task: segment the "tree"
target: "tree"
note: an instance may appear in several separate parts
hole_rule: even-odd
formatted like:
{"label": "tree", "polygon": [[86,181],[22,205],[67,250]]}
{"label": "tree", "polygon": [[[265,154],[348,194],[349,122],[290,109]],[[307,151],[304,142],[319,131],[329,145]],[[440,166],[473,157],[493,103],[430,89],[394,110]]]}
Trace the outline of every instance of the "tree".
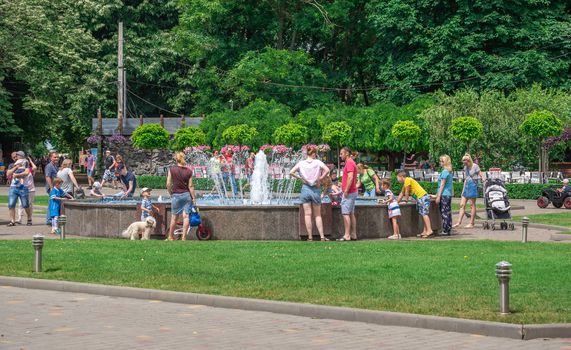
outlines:
{"label": "tree", "polygon": [[338,122],[334,122],[327,125],[323,128],[323,133],[322,138],[324,142],[330,143],[334,143],[336,146],[338,161],[338,168],[340,168],[339,153],[340,145],[348,143],[350,141],[352,129],[348,123],[344,121],[340,121]]}
{"label": "tree", "polygon": [[182,150],[187,147],[197,146],[205,143],[206,136],[202,130],[198,128],[194,127],[186,127],[184,128],[180,128],[175,132],[174,139],[171,145],[172,149],[177,151]]}
{"label": "tree", "polygon": [[274,131],[273,136],[275,143],[280,144],[284,144],[291,147],[296,147],[300,146],[306,142],[308,137],[308,131],[306,127],[302,125],[294,123],[289,123],[279,127]]}
{"label": "tree", "polygon": [[421,129],[418,125],[411,121],[397,121],[393,126],[391,130],[391,134],[394,138],[402,143],[403,147],[403,165],[402,163],[403,170],[406,160],[407,145],[411,145],[420,138],[421,133]]}
{"label": "tree", "polygon": [[169,134],[167,130],[157,124],[144,124],[144,125],[137,127],[134,131],[131,137],[133,144],[136,148],[143,149],[153,150],[154,149],[163,149],[167,147],[169,142]]}
{"label": "tree", "polygon": [[563,129],[562,121],[551,112],[543,110],[544,111],[535,111],[527,115],[524,121],[520,126],[520,130],[524,133],[529,135],[536,140],[538,144],[539,156],[539,172],[546,172],[547,170],[546,158],[543,151],[544,149],[542,145],[545,139],[549,137],[559,135]]}
{"label": "tree", "polygon": [[250,143],[254,139],[257,134],[256,128],[248,126],[247,124],[242,124],[238,125],[234,125],[226,128],[222,134],[222,138],[226,144],[232,144],[245,145]]}
{"label": "tree", "polygon": [[460,117],[453,119],[450,128],[450,132],[453,137],[462,142],[466,145],[466,152],[470,153],[470,145],[473,140],[479,138],[482,133],[483,129],[482,123],[477,119],[473,117],[468,116],[464,117]]}

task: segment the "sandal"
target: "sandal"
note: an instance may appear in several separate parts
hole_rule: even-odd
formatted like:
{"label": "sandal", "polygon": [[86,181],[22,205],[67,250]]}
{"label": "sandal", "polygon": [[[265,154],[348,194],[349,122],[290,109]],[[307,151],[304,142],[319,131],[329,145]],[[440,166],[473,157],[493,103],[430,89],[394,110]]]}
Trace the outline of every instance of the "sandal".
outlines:
{"label": "sandal", "polygon": [[7,225],[8,227],[12,227],[16,225],[17,224],[13,221],[12,221],[8,224]]}
{"label": "sandal", "polygon": [[401,239],[401,235],[393,235],[395,234],[392,235],[388,237],[386,237],[390,240],[397,240]]}
{"label": "sandal", "polygon": [[325,237],[323,237],[322,236],[321,241],[329,241],[331,240]]}
{"label": "sandal", "polygon": [[459,223],[457,223],[453,225],[452,228],[456,228],[460,226],[462,224]]}
{"label": "sandal", "polygon": [[312,236],[308,236],[307,239],[307,241],[313,241],[313,237]]}
{"label": "sandal", "polygon": [[469,229],[474,228],[474,225],[470,224],[469,224],[465,226],[464,227],[464,228]]}
{"label": "sandal", "polygon": [[421,238],[426,239],[431,238],[435,236],[434,233],[434,232],[431,233],[427,235],[423,234],[422,233]]}
{"label": "sandal", "polygon": [[32,221],[30,218],[28,221],[27,219],[27,224],[25,225],[29,226],[32,226]]}
{"label": "sandal", "polygon": [[345,239],[344,237],[342,238],[337,239],[337,241],[349,241],[352,239]]}

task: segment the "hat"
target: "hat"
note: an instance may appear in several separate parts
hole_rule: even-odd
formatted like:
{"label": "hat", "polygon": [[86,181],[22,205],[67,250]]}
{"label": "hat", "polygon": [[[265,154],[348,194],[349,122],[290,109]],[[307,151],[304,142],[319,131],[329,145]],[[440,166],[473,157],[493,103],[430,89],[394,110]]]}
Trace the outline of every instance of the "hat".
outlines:
{"label": "hat", "polygon": [[23,159],[20,159],[15,162],[15,165],[22,164],[23,167],[26,168],[28,167],[28,163],[27,160]]}
{"label": "hat", "polygon": [[568,180],[567,178],[563,180],[564,185],[565,184],[569,183],[569,178]]}
{"label": "hat", "polygon": [[96,188],[101,188],[101,183],[96,181],[96,182],[93,183],[93,187]]}
{"label": "hat", "polygon": [[143,194],[145,192],[151,192],[152,190],[152,189],[145,187],[141,189],[140,194]]}
{"label": "hat", "polygon": [[25,153],[22,151],[17,151],[16,154],[18,156],[24,158],[26,157]]}

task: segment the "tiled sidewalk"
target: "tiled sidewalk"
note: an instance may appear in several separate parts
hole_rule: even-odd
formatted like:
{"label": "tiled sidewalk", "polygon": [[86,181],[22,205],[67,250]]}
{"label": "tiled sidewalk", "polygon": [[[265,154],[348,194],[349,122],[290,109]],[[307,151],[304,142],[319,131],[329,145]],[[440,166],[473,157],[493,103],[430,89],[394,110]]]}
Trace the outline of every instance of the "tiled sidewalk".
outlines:
{"label": "tiled sidewalk", "polygon": [[186,305],[154,301],[28,289],[0,286],[0,349],[48,350],[59,349],[215,349],[447,349],[570,349],[571,339],[539,339],[524,341],[431,330],[374,325],[365,323],[318,319],[261,312],[224,309],[195,305]]}

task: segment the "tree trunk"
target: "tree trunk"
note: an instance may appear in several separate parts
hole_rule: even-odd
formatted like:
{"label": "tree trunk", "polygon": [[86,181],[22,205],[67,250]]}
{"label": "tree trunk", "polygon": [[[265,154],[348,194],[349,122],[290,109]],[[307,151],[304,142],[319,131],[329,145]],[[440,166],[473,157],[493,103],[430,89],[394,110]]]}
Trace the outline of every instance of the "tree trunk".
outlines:
{"label": "tree trunk", "polygon": [[403,171],[405,169],[406,159],[406,147],[405,145],[403,152],[403,162],[401,167]]}
{"label": "tree trunk", "polygon": [[340,160],[339,151],[340,153],[339,148],[339,143],[336,144],[337,152],[337,170],[339,175],[340,169]]}

